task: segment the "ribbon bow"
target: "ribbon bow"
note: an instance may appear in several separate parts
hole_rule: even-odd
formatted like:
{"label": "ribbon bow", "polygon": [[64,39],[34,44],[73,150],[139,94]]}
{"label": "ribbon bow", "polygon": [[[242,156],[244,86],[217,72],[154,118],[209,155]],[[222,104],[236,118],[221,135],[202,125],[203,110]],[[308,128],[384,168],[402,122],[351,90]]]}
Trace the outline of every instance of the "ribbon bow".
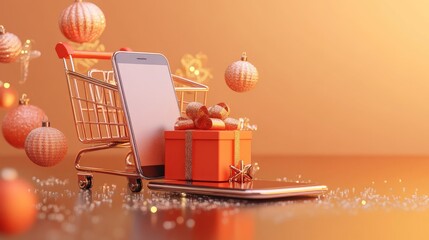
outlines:
{"label": "ribbon bow", "polygon": [[186,114],[188,118],[181,117],[176,121],[175,126],[175,130],[201,129],[208,130],[257,130],[257,125],[251,125],[248,118],[241,118],[237,119],[229,117],[230,111],[229,106],[225,103],[219,103],[213,106],[208,108],[201,103],[197,102],[190,102],[187,106],[186,110]]}

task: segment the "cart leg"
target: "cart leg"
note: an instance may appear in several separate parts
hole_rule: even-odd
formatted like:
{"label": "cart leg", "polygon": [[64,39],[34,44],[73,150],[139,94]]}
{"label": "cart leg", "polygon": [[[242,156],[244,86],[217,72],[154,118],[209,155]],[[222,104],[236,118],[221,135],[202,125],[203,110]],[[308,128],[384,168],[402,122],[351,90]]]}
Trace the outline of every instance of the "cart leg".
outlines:
{"label": "cart leg", "polygon": [[[143,187],[142,180],[141,178],[135,177],[127,177],[128,179],[128,186],[131,192],[135,192],[136,193],[141,191]],[[133,153],[131,150],[127,155],[125,159],[126,169],[127,172],[134,173],[136,172],[136,165],[134,159]]]}
{"label": "cart leg", "polygon": [[78,173],[78,185],[80,189],[84,190],[88,190],[92,188],[92,182],[93,177],[92,174],[86,173]]}
{"label": "cart leg", "polygon": [[129,176],[128,181],[128,186],[131,192],[137,193],[141,191],[143,187],[142,180],[141,178],[130,178]]}
{"label": "cart leg", "polygon": [[132,160],[130,159],[134,157],[133,154],[133,152],[131,151],[129,152],[128,152],[125,159],[125,163],[127,170],[131,168],[134,168],[134,159]]}
{"label": "cart leg", "polygon": [[[143,187],[142,180],[141,178],[135,177],[127,177],[128,179],[128,186],[131,192],[135,192],[136,193],[141,191]],[[126,167],[126,171],[131,173],[135,173],[136,171],[136,165],[134,160],[133,153],[131,150],[127,155],[125,161]]]}

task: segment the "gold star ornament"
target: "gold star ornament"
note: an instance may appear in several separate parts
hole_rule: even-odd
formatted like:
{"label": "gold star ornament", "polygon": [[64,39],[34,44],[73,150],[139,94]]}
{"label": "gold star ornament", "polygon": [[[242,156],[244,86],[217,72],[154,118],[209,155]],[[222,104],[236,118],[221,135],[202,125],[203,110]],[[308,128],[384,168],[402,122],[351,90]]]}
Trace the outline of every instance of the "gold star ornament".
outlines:
{"label": "gold star ornament", "polygon": [[250,181],[252,181],[253,177],[253,175],[252,164],[244,164],[244,160],[240,160],[237,165],[238,166],[230,165],[231,171],[231,175],[229,179],[230,182],[237,182],[242,183]]}

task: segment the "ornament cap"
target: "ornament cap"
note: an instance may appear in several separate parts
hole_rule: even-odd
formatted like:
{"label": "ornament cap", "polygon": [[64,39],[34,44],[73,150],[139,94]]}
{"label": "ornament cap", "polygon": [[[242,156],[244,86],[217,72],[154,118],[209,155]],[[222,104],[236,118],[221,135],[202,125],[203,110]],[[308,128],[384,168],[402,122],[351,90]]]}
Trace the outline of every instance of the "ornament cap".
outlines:
{"label": "ornament cap", "polygon": [[243,52],[241,56],[241,61],[247,61],[247,53],[245,52]]}
{"label": "ornament cap", "polygon": [[48,120],[43,120],[42,123],[42,127],[50,127],[51,124],[50,123]]}
{"label": "ornament cap", "polygon": [[24,93],[24,95],[23,93],[19,101],[19,105],[28,105],[30,100],[27,96],[28,95]]}
{"label": "ornament cap", "polygon": [[6,33],[5,27],[2,25],[0,25],[0,34],[2,34]]}

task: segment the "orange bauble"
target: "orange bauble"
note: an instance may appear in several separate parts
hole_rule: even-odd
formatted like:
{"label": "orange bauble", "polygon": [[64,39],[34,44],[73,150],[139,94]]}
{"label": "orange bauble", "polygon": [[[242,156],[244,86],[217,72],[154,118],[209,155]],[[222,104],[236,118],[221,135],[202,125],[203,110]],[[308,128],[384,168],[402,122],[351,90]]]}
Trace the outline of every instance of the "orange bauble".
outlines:
{"label": "orange bauble", "polygon": [[15,106],[17,99],[17,92],[11,88],[9,87],[0,86],[0,107],[4,108],[8,108],[14,106]]}
{"label": "orange bauble", "polygon": [[42,126],[31,131],[28,135],[25,142],[25,151],[29,159],[36,164],[40,166],[46,167],[50,167],[55,165],[59,163],[64,157],[67,151],[67,142],[65,137],[63,133],[57,129],[50,127],[50,123],[43,121]]}
{"label": "orange bauble", "polygon": [[7,142],[11,145],[16,148],[24,148],[26,138],[30,131],[40,126],[40,124],[43,120],[47,118],[46,114],[39,108],[35,106],[28,104],[29,100],[24,93],[19,102],[19,106],[15,108],[10,110],[5,116],[2,123],[2,132]]}
{"label": "orange bauble", "polygon": [[19,38],[15,35],[11,33],[7,33],[4,27],[5,26],[0,25],[0,62],[5,63],[9,63],[15,61],[21,52],[22,44]]}
{"label": "orange bauble", "polygon": [[32,188],[30,184],[23,180],[17,178],[16,170],[10,169],[3,169],[0,173],[0,234],[13,235],[22,233],[28,230],[33,224],[36,218],[36,198],[31,190]]}
{"label": "orange bauble", "polygon": [[99,7],[92,3],[88,2],[82,2],[82,0],[77,0],[62,12],[59,20],[59,26],[64,36],[68,39],[74,42],[80,43],[89,42],[93,41],[99,38],[105,29],[106,23],[105,17],[103,13]]}
{"label": "orange bauble", "polygon": [[256,84],[258,80],[258,72],[256,68],[251,63],[247,61],[246,53],[243,53],[240,61],[237,61],[228,66],[225,72],[225,80],[228,86],[233,90],[237,92],[245,92],[251,90]]}

